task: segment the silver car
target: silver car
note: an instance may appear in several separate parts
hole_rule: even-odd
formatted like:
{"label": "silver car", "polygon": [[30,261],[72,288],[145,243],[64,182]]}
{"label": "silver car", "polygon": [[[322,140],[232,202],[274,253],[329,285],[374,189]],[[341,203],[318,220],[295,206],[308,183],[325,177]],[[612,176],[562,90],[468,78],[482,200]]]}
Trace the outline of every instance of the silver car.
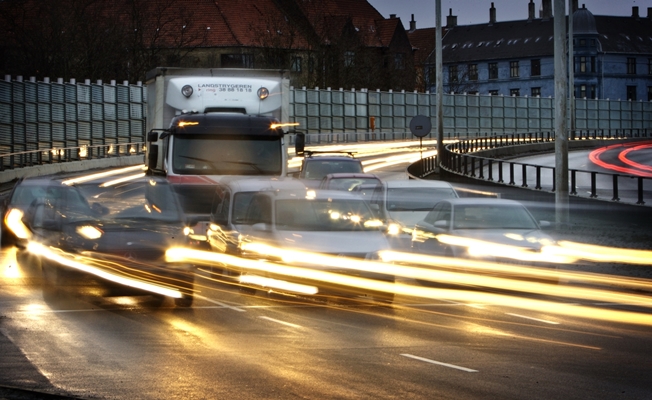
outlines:
{"label": "silver car", "polygon": [[[516,254],[538,253],[544,245],[553,244],[554,240],[547,234],[542,231],[542,226],[549,226],[550,222],[544,221],[538,222],[523,204],[514,200],[491,198],[458,198],[439,201],[425,218],[416,224],[412,236],[412,248],[415,252],[455,257],[471,257],[485,259],[499,259],[509,257],[505,249],[514,249]],[[476,252],[480,245],[486,250],[485,244],[492,244],[494,250],[498,250],[493,254]]]}
{"label": "silver car", "polygon": [[390,243],[394,248],[403,249],[409,249],[414,225],[425,217],[439,200],[459,197],[457,192],[450,183],[444,181],[411,179],[409,180],[386,180],[383,185],[375,188],[370,198],[370,204],[372,208],[387,224]]}
{"label": "silver car", "polygon": [[[301,266],[311,270],[364,278],[385,282],[394,283],[394,276],[382,271],[368,270],[342,267],[348,261],[364,263],[365,259],[378,261],[379,252],[390,248],[384,233],[385,226],[376,218],[366,201],[357,195],[343,191],[301,190],[303,191],[264,191],[257,194],[251,199],[246,214],[246,225],[241,227],[243,255],[253,258],[270,258],[250,251],[251,243],[260,244],[282,250],[308,252],[316,256],[296,260],[291,264]],[[296,276],[277,276],[269,271],[265,277],[286,280],[315,287],[320,296],[329,293],[363,295],[388,303],[393,302],[393,292],[322,282],[316,279]],[[315,262],[319,255],[342,257],[339,265],[325,265]],[[271,256],[271,260],[286,262],[282,257]],[[245,274],[250,272],[240,271]]]}

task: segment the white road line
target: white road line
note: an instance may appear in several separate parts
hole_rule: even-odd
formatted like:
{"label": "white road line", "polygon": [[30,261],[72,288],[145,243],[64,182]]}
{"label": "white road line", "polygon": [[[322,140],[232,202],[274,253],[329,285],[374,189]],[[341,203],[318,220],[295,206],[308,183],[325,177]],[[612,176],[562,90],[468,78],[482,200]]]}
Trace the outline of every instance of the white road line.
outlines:
{"label": "white road line", "polygon": [[233,306],[214,300],[213,300],[203,296],[195,295],[195,297],[196,297],[214,304],[221,306],[225,308],[231,309],[235,311],[241,312],[245,312],[247,311],[238,307]]}
{"label": "white road line", "polygon": [[409,354],[401,354],[401,357],[402,356],[414,359],[421,361],[438,365],[456,369],[461,370],[467,372],[478,372],[478,370],[475,370],[455,365],[436,361]]}
{"label": "white road line", "polygon": [[508,315],[531,320],[545,323],[552,324],[556,324],[554,325],[560,324],[557,322],[546,320],[530,317],[518,314],[510,313],[505,313]]}
{"label": "white road line", "polygon": [[278,323],[284,325],[296,328],[302,328],[302,326],[290,323],[272,318],[264,316],[259,316],[259,318],[264,319],[269,321]]}

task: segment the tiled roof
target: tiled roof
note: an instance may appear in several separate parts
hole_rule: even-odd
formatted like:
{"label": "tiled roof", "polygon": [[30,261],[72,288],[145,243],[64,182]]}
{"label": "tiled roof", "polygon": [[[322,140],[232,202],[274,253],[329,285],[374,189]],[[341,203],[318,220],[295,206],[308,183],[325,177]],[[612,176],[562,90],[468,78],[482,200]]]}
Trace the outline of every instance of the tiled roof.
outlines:
{"label": "tiled roof", "polygon": [[389,18],[391,19],[379,20],[376,21],[376,25],[378,28],[378,37],[380,41],[380,45],[384,47],[389,47],[390,43],[393,38],[397,28],[400,23],[400,18]]}
{"label": "tiled roof", "polygon": [[599,34],[598,38],[602,46],[603,51],[611,53],[628,53],[633,54],[640,53],[652,55],[652,19],[648,18],[618,17],[612,16],[595,16],[596,27]]}
{"label": "tiled roof", "polygon": [[503,59],[513,57],[523,58],[541,56],[552,54],[554,49],[553,36],[553,19],[538,19],[530,21],[525,20],[463,26],[456,26],[448,30],[442,40],[442,55],[445,62],[477,61],[482,60]]}

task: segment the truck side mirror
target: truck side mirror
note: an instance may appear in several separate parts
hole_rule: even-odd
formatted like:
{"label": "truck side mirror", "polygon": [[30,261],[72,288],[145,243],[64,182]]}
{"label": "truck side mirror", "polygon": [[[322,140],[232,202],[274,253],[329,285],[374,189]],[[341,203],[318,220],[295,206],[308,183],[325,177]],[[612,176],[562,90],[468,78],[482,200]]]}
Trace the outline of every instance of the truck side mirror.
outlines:
{"label": "truck side mirror", "polygon": [[147,136],[147,141],[150,142],[156,142],[158,139],[158,132],[150,131]]}
{"label": "truck side mirror", "polygon": [[302,155],[304,154],[305,146],[305,133],[296,133],[295,144],[295,151],[296,155]]}

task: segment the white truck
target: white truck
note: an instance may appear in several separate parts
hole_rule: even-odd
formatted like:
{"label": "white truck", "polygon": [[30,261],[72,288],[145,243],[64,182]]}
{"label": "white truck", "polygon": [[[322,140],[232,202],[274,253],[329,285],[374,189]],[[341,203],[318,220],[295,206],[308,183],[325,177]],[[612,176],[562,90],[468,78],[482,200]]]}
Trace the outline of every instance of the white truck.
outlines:
{"label": "white truck", "polygon": [[287,173],[287,149],[284,137],[284,125],[280,122],[289,120],[289,79],[285,72],[272,70],[174,68],[159,67],[147,73],[147,142],[146,159],[148,174],[165,175],[175,189],[191,226],[200,222],[208,220],[215,184],[225,176],[258,176],[285,177]]}

